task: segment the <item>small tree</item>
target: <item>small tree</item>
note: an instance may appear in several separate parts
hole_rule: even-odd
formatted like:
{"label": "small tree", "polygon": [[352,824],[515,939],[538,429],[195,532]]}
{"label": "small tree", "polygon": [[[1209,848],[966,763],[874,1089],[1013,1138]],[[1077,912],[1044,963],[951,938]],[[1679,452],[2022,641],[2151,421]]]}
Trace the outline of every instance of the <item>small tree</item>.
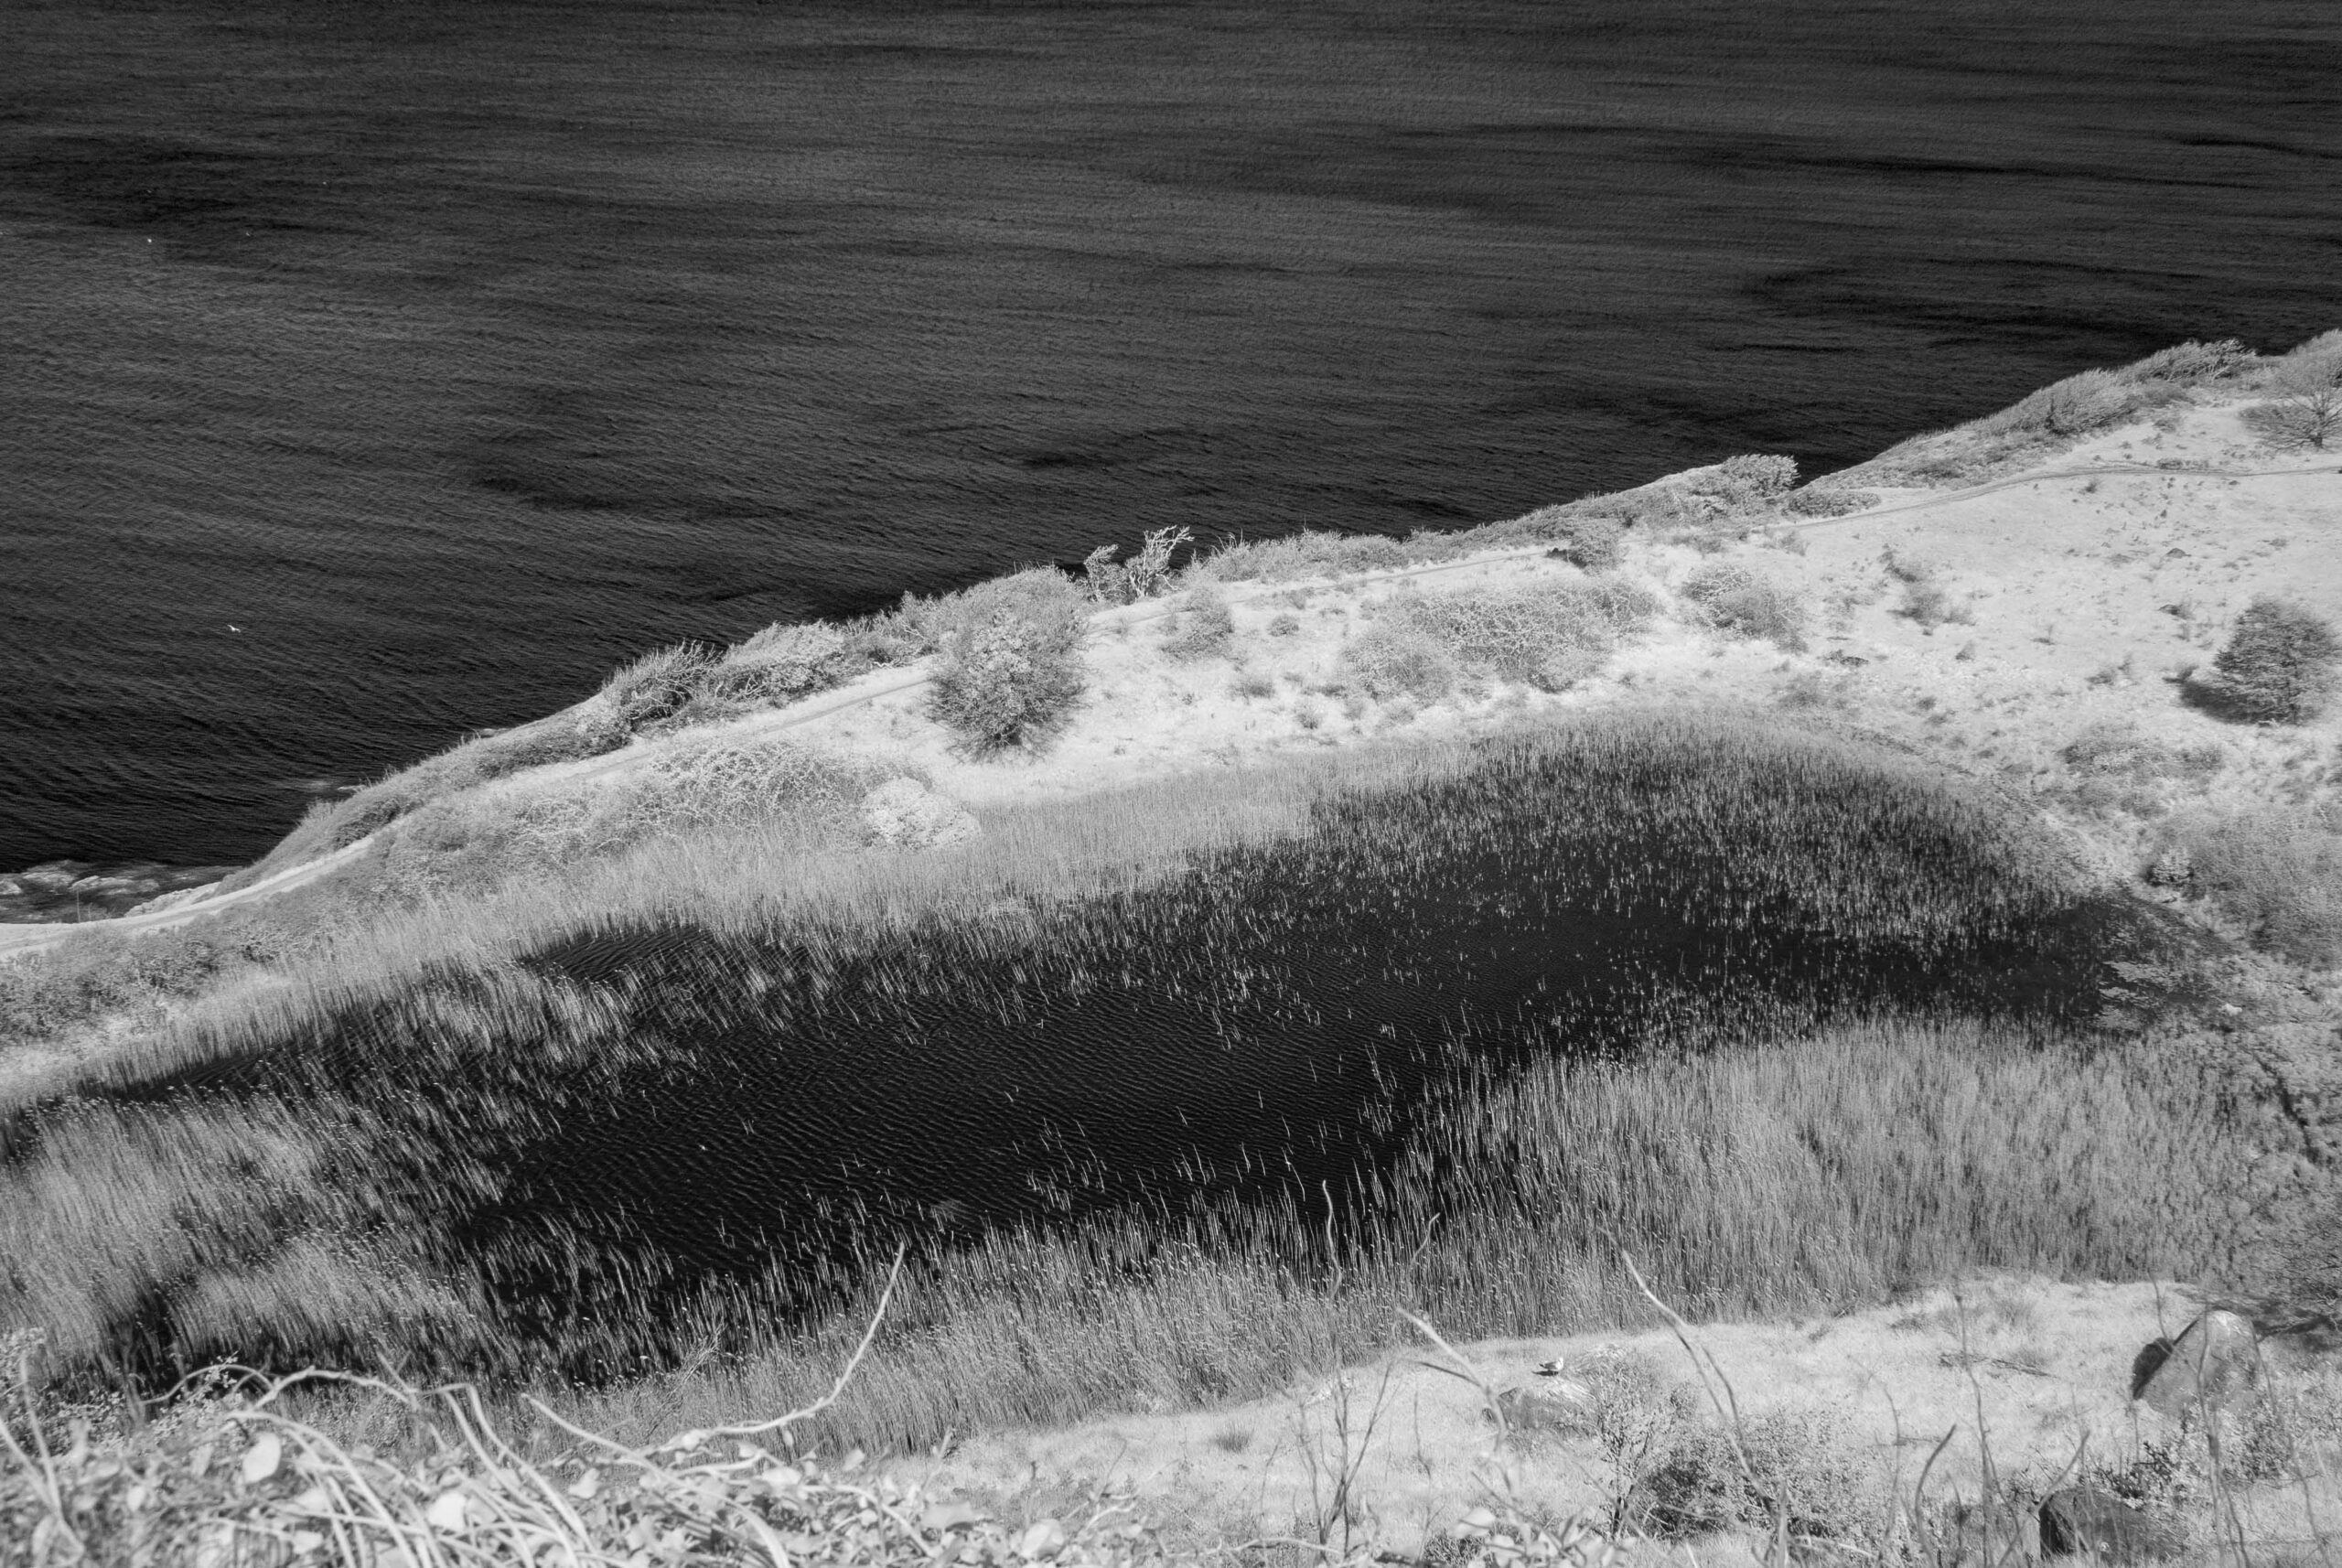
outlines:
{"label": "small tree", "polygon": [[2264,596],[2254,599],[2215,659],[2211,674],[2188,681],[2188,695],[2199,704],[2235,718],[2258,722],[2299,723],[2316,715],[2334,684],[2337,664],[2342,664],[2342,640],[2328,621],[2304,607]]}
{"label": "small tree", "polygon": [[2293,357],[2280,365],[2271,382],[2279,396],[2249,411],[2248,420],[2263,436],[2276,446],[2325,450],[2333,445],[2342,445],[2342,346],[2332,349]]}

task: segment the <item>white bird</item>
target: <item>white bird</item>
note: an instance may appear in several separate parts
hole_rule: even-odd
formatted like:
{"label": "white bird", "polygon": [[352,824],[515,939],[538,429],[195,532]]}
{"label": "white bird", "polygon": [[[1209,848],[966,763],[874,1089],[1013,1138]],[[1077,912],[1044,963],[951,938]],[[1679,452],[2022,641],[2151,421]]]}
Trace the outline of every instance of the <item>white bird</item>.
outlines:
{"label": "white bird", "polygon": [[231,623],[227,628],[232,632],[241,632],[241,628]]}
{"label": "white bird", "polygon": [[1563,1374],[1564,1363],[1563,1359],[1558,1358],[1541,1363],[1536,1369],[1538,1375],[1549,1378],[1557,1377]]}

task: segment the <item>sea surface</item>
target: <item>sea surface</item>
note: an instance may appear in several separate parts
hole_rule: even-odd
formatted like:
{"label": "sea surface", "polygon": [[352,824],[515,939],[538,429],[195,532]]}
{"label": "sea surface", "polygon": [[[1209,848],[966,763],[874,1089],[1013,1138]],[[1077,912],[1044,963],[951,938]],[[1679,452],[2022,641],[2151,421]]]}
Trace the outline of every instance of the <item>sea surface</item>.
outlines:
{"label": "sea surface", "polygon": [[2052,378],[2198,336],[2280,349],[2342,319],[2342,11],[2329,0],[1445,0],[1424,3],[823,4],[12,0],[0,18],[0,864],[187,866],[254,857],[315,799],[456,741],[576,701],[618,662],[681,638],[732,639],[775,619],[847,614],[1180,523],[1207,539],[1320,527],[1399,532],[1482,521],[1745,450],[1789,451],[1814,473],[2000,404]]}

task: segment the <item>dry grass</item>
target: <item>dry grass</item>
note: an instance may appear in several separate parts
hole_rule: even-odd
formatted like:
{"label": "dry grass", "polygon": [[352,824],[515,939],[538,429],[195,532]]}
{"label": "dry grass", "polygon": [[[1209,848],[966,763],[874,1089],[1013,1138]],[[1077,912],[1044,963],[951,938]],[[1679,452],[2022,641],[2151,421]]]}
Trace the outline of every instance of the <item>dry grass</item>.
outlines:
{"label": "dry grass", "polygon": [[[2229,1207],[2251,1160],[2232,1131],[2218,1068],[2146,1050],[2118,1056],[1974,1027],[1851,1026],[1784,1047],[1611,1066],[1554,1062],[1459,1094],[1370,1194],[1371,1226],[1331,1254],[1301,1217],[1255,1217],[1210,1240],[1167,1245],[1155,1225],[1102,1223],[1067,1236],[1001,1234],[954,1251],[941,1268],[915,1274],[898,1303],[906,1331],[877,1345],[857,1386],[808,1432],[841,1450],[916,1451],[963,1432],[1252,1397],[1391,1345],[1395,1309],[1418,1311],[1472,1338],[1578,1333],[1647,1321],[1641,1294],[1618,1262],[1618,1249],[1649,1261],[1657,1286],[1700,1318],[1762,1318],[1874,1300],[1982,1265],[2111,1278],[2191,1276],[2230,1261]],[[570,1418],[627,1434],[721,1423],[807,1397],[868,1309],[866,1296],[800,1339],[678,1380],[555,1401]],[[1466,1193],[1431,1174],[1440,1165],[1508,1176]]]}

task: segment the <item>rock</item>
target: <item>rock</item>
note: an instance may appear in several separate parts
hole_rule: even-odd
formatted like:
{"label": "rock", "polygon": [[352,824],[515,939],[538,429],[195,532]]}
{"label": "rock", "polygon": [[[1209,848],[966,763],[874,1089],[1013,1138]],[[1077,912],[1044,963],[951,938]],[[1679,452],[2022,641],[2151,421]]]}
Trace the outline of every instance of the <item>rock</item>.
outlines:
{"label": "rock", "polygon": [[1536,1383],[1509,1387],[1498,1393],[1496,1402],[1509,1432],[1585,1433],[1594,1431],[1597,1408],[1594,1395],[1585,1384],[1558,1375],[1542,1377]]}
{"label": "rock", "polygon": [[43,893],[59,891],[69,888],[78,878],[76,874],[70,870],[57,870],[37,867],[16,875],[14,879],[22,889]]}
{"label": "rock", "polygon": [[982,830],[974,816],[960,804],[933,791],[914,779],[905,777],[891,779],[870,791],[861,801],[861,813],[867,828],[877,843],[898,849],[922,849],[960,843],[979,835]]}
{"label": "rock", "polygon": [[70,885],[69,891],[87,897],[101,897],[123,894],[151,894],[159,885],[155,881],[124,876],[91,875],[80,878]]}
{"label": "rock", "polygon": [[2143,1349],[2133,1364],[2133,1397],[2173,1421],[2200,1419],[2204,1413],[2237,1410],[2258,1393],[2264,1371],[2256,1333],[2248,1321],[2233,1313],[2216,1310],[2199,1316],[2175,1341],[2157,1341]]}
{"label": "rock", "polygon": [[2038,1518],[2041,1552],[2044,1557],[2089,1554],[2109,1563],[2133,1563],[2175,1556],[2185,1543],[2174,1523],[2144,1512],[2107,1492],[2092,1487],[2071,1487],[2050,1494],[2041,1504]]}

